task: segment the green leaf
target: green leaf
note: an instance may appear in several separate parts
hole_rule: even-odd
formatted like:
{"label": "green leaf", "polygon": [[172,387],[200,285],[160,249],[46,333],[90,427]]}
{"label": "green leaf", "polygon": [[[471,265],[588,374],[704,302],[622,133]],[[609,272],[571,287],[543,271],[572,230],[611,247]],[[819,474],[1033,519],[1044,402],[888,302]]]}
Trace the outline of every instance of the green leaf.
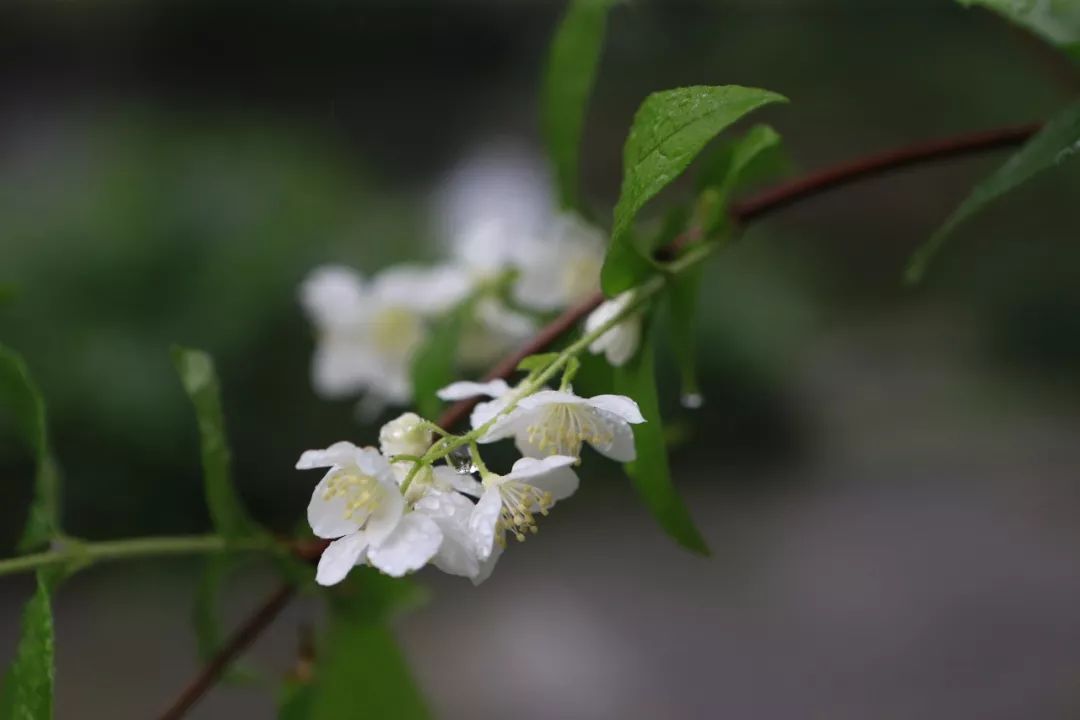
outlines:
{"label": "green leaf", "polygon": [[[205,661],[213,657],[223,645],[225,634],[220,618],[218,603],[222,588],[227,578],[235,568],[235,561],[233,557],[223,554],[212,554],[206,558],[202,574],[196,587],[192,618],[196,634],[198,657]],[[234,664],[224,678],[231,683],[249,683],[259,678],[253,670]]]}
{"label": "green leaf", "polygon": [[583,126],[588,102],[594,83],[604,38],[607,12],[614,0],[572,0],[551,44],[541,95],[542,129],[555,172],[558,194],[562,206],[566,209],[578,209],[580,202],[578,192],[579,154]]}
{"label": "green leaf", "polygon": [[535,354],[527,356],[520,361],[517,366],[516,370],[532,373],[541,371],[549,365],[559,356],[558,352],[545,353]]}
{"label": "green leaf", "polygon": [[969,195],[938,230],[918,249],[909,262],[905,276],[906,283],[915,284],[921,280],[929,264],[949,236],[960,224],[980,212],[991,203],[1046,170],[1055,166],[1076,155],[1080,148],[1080,101],[1056,115],[997,170],[977,185]]}
{"label": "green leaf", "polygon": [[742,136],[720,141],[720,146],[705,158],[696,182],[699,191],[711,187],[719,188],[728,195],[773,178],[787,170],[787,159],[781,151],[781,136],[769,125],[759,124],[752,127]]}
{"label": "green leaf", "polygon": [[1080,4],[1075,0],[957,0],[960,4],[966,6],[981,5],[994,11],[1034,33],[1050,43],[1062,49],[1075,59],[1080,60]]}
{"label": "green leaf", "polygon": [[0,409],[5,409],[12,419],[16,433],[33,455],[36,463],[33,499],[30,508],[27,523],[18,545],[19,551],[28,551],[44,545],[61,534],[59,515],[60,509],[59,472],[50,455],[48,442],[46,412],[43,399],[20,356],[0,344]]}
{"label": "green leaf", "polygon": [[672,278],[671,284],[669,308],[670,312],[672,349],[680,372],[682,401],[686,407],[696,407],[700,402],[700,391],[697,373],[697,321],[698,299],[703,273],[703,265],[699,264]]}
{"label": "green leaf", "polygon": [[311,682],[294,679],[287,679],[283,684],[279,695],[277,720],[309,720],[312,716],[312,709],[314,698],[314,686]]}
{"label": "green leaf", "polygon": [[680,175],[709,141],[723,130],[750,112],[766,104],[786,101],[785,97],[769,91],[738,86],[692,86],[654,93],[647,98],[638,109],[624,147],[622,188],[614,213],[612,240],[602,271],[602,284],[606,295],[613,296],[637,284],[652,267],[646,258],[633,258],[637,252],[630,246],[629,233],[636,216],[645,203]]}
{"label": "green leaf", "polygon": [[669,470],[665,438],[655,378],[653,351],[649,331],[638,353],[625,366],[615,369],[614,382],[617,393],[629,396],[637,402],[646,422],[632,426],[638,459],[625,465],[626,471],[647,506],[667,533],[687,549],[705,555],[709,555],[709,550],[672,483]]}
{"label": "green leaf", "polygon": [[411,581],[390,579],[359,567],[351,573],[342,592],[330,593],[329,621],[324,644],[320,651],[313,685],[309,719],[314,720],[338,720],[362,713],[364,717],[409,720],[429,717],[422,698],[412,679],[406,661],[386,623],[390,615],[417,601],[417,591]]}
{"label": "green leaf", "polygon": [[0,284],[0,307],[10,302],[15,299],[18,293],[16,286],[8,284]]}
{"label": "green leaf", "polygon": [[248,515],[232,482],[231,473],[231,457],[226,433],[218,380],[212,359],[206,352],[174,346],[172,354],[182,384],[194,407],[199,431],[206,500],[214,526],[227,539],[236,539],[261,533],[259,527]]}
{"label": "green leaf", "polygon": [[35,593],[25,607],[22,622],[22,633],[16,651],[15,658],[6,675],[0,698],[0,720],[49,720],[53,714],[54,650],[54,631],[50,601],[50,581],[40,571],[37,576],[37,585]]}
{"label": "green leaf", "polygon": [[470,298],[436,323],[426,341],[417,351],[413,358],[411,371],[414,391],[414,396],[420,415],[427,418],[434,418],[439,414],[441,403],[436,394],[438,390],[452,382],[456,377],[458,348],[462,334],[474,304]]}

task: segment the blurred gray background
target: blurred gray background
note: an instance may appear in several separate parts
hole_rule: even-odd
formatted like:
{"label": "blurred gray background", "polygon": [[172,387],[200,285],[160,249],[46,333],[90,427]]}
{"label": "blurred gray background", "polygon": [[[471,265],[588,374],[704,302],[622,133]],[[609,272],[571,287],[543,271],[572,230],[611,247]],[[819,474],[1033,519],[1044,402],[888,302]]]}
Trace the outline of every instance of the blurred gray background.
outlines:
{"label": "blurred gray background", "polygon": [[[398,622],[397,631],[433,710],[445,718],[1070,718],[1080,716],[1080,391],[1080,247],[1076,164],[1047,174],[962,228],[918,291],[901,287],[901,266],[976,180],[1002,160],[1000,153],[907,170],[807,202],[758,223],[710,265],[702,307],[703,409],[682,410],[672,368],[663,367],[676,477],[715,556],[693,558],[663,537],[616,468],[591,462],[580,496],[565,504],[480,587],[425,571],[432,602]],[[23,352],[47,398],[55,448],[65,474],[65,523],[72,534],[93,538],[206,530],[194,424],[167,355],[173,341],[205,348],[219,361],[239,485],[257,517],[284,532],[301,518],[311,481],[291,469],[299,452],[343,437],[370,443],[376,430],[356,424],[352,404],[318,401],[307,382],[311,335],[296,302],[296,285],[315,264],[344,261],[370,273],[396,260],[440,258],[433,199],[453,169],[493,147],[539,156],[536,93],[545,49],[562,2],[195,1],[50,3],[10,0],[0,8],[0,285],[12,295],[0,307],[0,340]],[[1078,87],[1053,54],[992,16],[941,0],[800,0],[688,2],[638,0],[615,9],[586,132],[582,182],[598,217],[605,219],[618,188],[621,147],[633,110],[648,92],[682,84],[752,84],[784,93],[793,103],[760,116],[782,132],[794,173],[924,138],[1043,118],[1064,104]],[[171,560],[92,569],[66,584],[57,599],[57,718],[144,718],[159,711],[197,666],[188,620],[197,561]],[[23,521],[33,468],[8,432],[0,436],[0,544],[10,549]],[[280,675],[291,667],[299,630],[316,612],[307,600],[296,605],[255,648],[255,662]],[[205,699],[192,718],[273,717],[273,695],[255,687],[221,687]],[[235,622],[273,582],[256,562],[229,586],[226,615]],[[10,658],[27,579],[0,582],[0,657]]]}

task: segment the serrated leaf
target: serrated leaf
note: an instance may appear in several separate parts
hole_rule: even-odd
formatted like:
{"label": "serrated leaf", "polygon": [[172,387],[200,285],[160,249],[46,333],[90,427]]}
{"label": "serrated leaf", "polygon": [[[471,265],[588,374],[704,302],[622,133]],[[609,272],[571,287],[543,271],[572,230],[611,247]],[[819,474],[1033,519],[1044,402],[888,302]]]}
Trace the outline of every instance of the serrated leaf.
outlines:
{"label": "serrated leaf", "polygon": [[655,378],[653,350],[650,330],[637,354],[625,365],[614,370],[614,383],[617,393],[629,396],[637,402],[646,422],[632,426],[637,454],[636,460],[624,466],[639,494],[660,525],[676,541],[693,552],[708,555],[709,550],[672,482],[669,469],[664,430],[659,408],[659,401]]}
{"label": "serrated leaf", "polygon": [[571,0],[550,47],[541,96],[542,129],[555,173],[558,195],[564,209],[575,209],[581,205],[578,190],[579,156],[582,133],[588,102],[594,83],[604,38],[607,13],[614,0]]}
{"label": "serrated leaf", "polygon": [[59,475],[56,465],[49,453],[49,447],[45,404],[22,359],[17,353],[0,344],[0,411],[11,417],[16,433],[32,454],[36,464],[33,498],[29,511],[26,525],[18,545],[19,551],[28,551],[44,545],[61,534],[60,526]]}
{"label": "serrated leaf", "polygon": [[1029,30],[1048,42],[1062,49],[1075,59],[1080,61],[1080,4],[1074,0],[958,0],[959,4],[969,7],[975,5],[986,7],[1002,15],[1013,22]]}
{"label": "serrated leaf", "polygon": [[629,245],[629,232],[636,216],[645,203],[680,175],[708,142],[720,132],[750,112],[767,104],[786,101],[785,97],[766,90],[736,86],[693,86],[653,93],[643,102],[636,114],[624,147],[622,188],[614,213],[612,239],[602,272],[602,287],[609,297],[635,286],[651,269],[651,264]]}
{"label": "serrated leaf", "polygon": [[22,629],[14,660],[7,673],[0,696],[0,720],[49,720],[53,714],[54,646],[54,632],[50,599],[50,582],[44,573],[38,572],[36,592],[23,610]]}
{"label": "serrated leaf", "polygon": [[391,579],[359,568],[351,573],[342,591],[330,594],[329,621],[324,643],[319,653],[310,702],[310,720],[338,720],[362,712],[365,717],[409,720],[429,717],[422,696],[412,680],[406,661],[386,623],[390,615],[416,602],[418,592],[411,581]]}
{"label": "serrated leaf", "polygon": [[1056,115],[997,170],[977,185],[940,228],[918,249],[909,262],[905,275],[906,282],[913,285],[921,280],[929,264],[949,236],[960,224],[980,212],[991,203],[1041,173],[1077,155],[1080,150],[1080,101]]}
{"label": "serrated leaf", "polygon": [[466,301],[436,323],[430,335],[413,356],[411,371],[415,401],[420,415],[429,418],[434,418],[439,414],[441,403],[436,394],[438,390],[451,383],[457,377],[456,362],[460,340],[466,323],[474,305],[471,299]]}
{"label": "serrated leaf", "polygon": [[262,533],[257,524],[249,517],[233,484],[231,476],[231,459],[220,396],[220,386],[211,357],[203,351],[174,346],[172,354],[182,384],[194,407],[199,433],[206,502],[215,528],[227,539],[236,539]]}

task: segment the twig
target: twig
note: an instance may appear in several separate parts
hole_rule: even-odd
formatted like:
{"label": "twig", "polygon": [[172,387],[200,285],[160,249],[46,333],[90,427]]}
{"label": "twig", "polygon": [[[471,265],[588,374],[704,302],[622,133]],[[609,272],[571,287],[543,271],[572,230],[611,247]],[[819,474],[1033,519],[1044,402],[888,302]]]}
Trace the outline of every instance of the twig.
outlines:
{"label": "twig", "polygon": [[257,637],[274,621],[295,593],[294,586],[282,583],[266,600],[236,631],[229,640],[181,693],[173,704],[160,716],[161,720],[180,720],[217,681],[232,662],[237,657],[252,644]]}
{"label": "twig", "polygon": [[[872,176],[922,163],[1016,145],[1025,141],[1042,126],[1034,123],[922,142],[837,165],[779,185],[732,205],[732,215],[736,220],[745,223],[819,194]],[[178,720],[217,681],[223,672],[272,622],[294,593],[290,585],[282,585],[236,632],[187,687],[160,720]],[[505,378],[513,373],[521,359],[544,349],[570,330],[602,301],[603,295],[597,294],[569,309],[542,329],[527,343],[501,361],[485,376],[485,380]],[[440,417],[437,424],[445,428],[453,427],[467,416],[478,400],[459,401],[448,408]],[[314,541],[305,554],[317,555],[326,545],[326,541]]]}

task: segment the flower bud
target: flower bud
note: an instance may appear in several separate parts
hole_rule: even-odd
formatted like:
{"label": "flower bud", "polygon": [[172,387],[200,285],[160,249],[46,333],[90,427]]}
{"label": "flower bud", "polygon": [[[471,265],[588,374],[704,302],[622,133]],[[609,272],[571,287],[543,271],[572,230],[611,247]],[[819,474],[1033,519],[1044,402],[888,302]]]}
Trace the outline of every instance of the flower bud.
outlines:
{"label": "flower bud", "polygon": [[390,457],[403,454],[408,455],[422,456],[430,447],[432,439],[431,431],[426,427],[423,420],[415,413],[407,412],[383,426],[380,431],[380,449],[385,456]]}

